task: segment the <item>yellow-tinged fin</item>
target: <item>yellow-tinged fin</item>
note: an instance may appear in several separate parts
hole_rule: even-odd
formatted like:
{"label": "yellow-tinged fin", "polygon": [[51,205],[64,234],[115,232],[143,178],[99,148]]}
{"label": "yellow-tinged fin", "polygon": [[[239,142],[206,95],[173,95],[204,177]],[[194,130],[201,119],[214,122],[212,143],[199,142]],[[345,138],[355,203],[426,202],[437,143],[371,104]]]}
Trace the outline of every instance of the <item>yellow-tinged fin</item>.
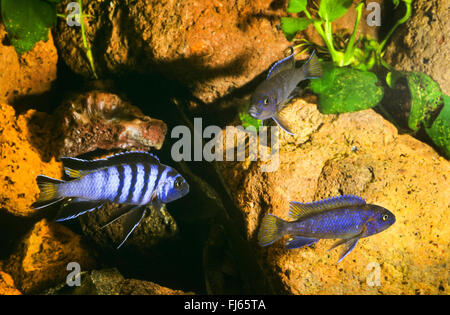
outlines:
{"label": "yellow-tinged fin", "polygon": [[287,222],[273,215],[267,214],[262,220],[258,235],[258,242],[260,246],[266,246],[271,244],[281,238],[284,234],[285,225]]}
{"label": "yellow-tinged fin", "polygon": [[290,202],[290,207],[289,216],[293,219],[297,219],[308,216],[312,214],[321,212],[323,211],[335,209],[348,206],[353,206],[364,205],[366,204],[365,200],[360,197],[356,196],[348,195],[339,196],[310,203]]}
{"label": "yellow-tinged fin", "polygon": [[43,208],[51,205],[65,198],[59,194],[58,189],[58,185],[64,182],[60,180],[55,179],[42,175],[38,175],[36,179],[38,186],[40,190],[40,194],[37,201],[31,205],[32,208],[37,209]]}
{"label": "yellow-tinged fin", "polygon": [[64,167],[64,171],[67,176],[71,178],[76,179],[80,178],[90,172],[88,171],[78,170],[67,167]]}

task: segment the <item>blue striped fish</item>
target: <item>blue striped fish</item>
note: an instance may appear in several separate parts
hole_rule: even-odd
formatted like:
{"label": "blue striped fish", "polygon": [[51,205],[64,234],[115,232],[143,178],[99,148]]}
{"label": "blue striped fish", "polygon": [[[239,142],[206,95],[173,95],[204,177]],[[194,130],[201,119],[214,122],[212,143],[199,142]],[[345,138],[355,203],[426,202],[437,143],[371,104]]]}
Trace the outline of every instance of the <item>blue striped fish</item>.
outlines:
{"label": "blue striped fish", "polygon": [[292,249],[310,245],[316,242],[320,239],[341,239],[333,245],[331,249],[343,244],[343,250],[338,261],[339,262],[343,259],[354,249],[360,238],[364,238],[381,232],[385,230],[395,223],[395,215],[383,207],[371,204],[366,204],[365,200],[357,196],[345,195],[344,196],[336,197],[311,203],[290,202],[290,209],[289,216],[295,221],[285,221],[273,215],[268,215],[263,218],[259,232],[258,239],[260,246],[266,246],[271,244],[285,235],[293,235],[287,241],[285,245],[286,249]]}
{"label": "blue striped fish", "polygon": [[158,158],[148,152],[123,152],[103,159],[89,160],[67,157],[61,158],[66,175],[72,179],[67,181],[55,179],[42,175],[37,176],[36,180],[40,190],[40,195],[37,201],[32,204],[32,208],[39,209],[49,206],[63,200],[67,200],[68,205],[62,208],[58,216],[57,221],[72,219],[87,212],[92,211],[102,206],[106,201],[125,205],[116,218],[109,222],[106,226],[124,216],[124,230],[128,232],[125,238],[118,248],[124,243],[141,221],[145,214],[148,205],[152,205],[159,209],[162,203],[167,203],[185,196],[189,191],[189,186],[185,179],[177,171],[171,167],[160,163]]}

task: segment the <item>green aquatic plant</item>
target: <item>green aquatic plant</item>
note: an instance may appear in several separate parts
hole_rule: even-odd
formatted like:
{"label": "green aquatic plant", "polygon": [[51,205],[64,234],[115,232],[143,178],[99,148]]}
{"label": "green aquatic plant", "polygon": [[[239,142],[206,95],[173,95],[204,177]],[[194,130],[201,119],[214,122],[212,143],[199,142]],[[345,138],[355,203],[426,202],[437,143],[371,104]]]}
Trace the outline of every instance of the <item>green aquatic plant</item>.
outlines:
{"label": "green aquatic plant", "polygon": [[426,74],[419,72],[400,72],[394,71],[388,73],[386,81],[389,87],[395,90],[397,86],[397,82],[401,79],[405,79],[411,96],[410,104],[411,103],[408,121],[408,127],[414,132],[418,132],[422,127],[433,142],[443,153],[447,158],[450,157],[450,97],[444,94],[441,90],[439,84]]}
{"label": "green aquatic plant", "polygon": [[53,1],[33,0],[1,0],[1,6],[2,20],[7,31],[9,40],[19,54],[23,54],[33,48],[36,42],[43,40],[47,42],[49,29],[55,25],[57,16],[56,7],[58,0]]}
{"label": "green aquatic plant", "polygon": [[[330,55],[331,59],[337,66],[342,67],[351,65],[362,70],[370,70],[376,65],[382,65],[389,68],[388,64],[384,62],[383,57],[386,44],[398,26],[408,20],[411,15],[411,10],[412,0],[401,0],[406,6],[406,13],[392,28],[381,43],[367,36],[357,37],[357,31],[361,20],[364,3],[361,2],[355,6],[356,16],[353,30],[348,38],[343,38],[342,34],[333,33],[332,23],[346,14],[352,5],[353,0],[321,0],[318,6],[314,3],[312,8],[308,9],[308,4],[307,0],[290,0],[287,10],[288,13],[302,14],[304,16],[296,17],[281,17],[281,27],[285,34],[288,40],[294,40],[295,35],[300,31],[306,30],[309,25],[313,25],[314,28],[323,40],[326,46],[326,52]],[[308,41],[298,40],[300,43],[295,46],[295,48],[309,47],[314,45]],[[393,0],[395,7],[399,6],[400,0]],[[317,13],[313,16],[310,11]]]}
{"label": "green aquatic plant", "polygon": [[[32,49],[37,42],[42,41],[47,41],[49,30],[56,25],[57,17],[68,18],[63,14],[58,14],[56,6],[63,0],[0,0],[0,4],[2,20],[8,35],[8,38],[18,54],[23,54]],[[78,0],[79,12],[78,16],[80,24],[83,44],[94,78],[98,78],[95,69],[92,51],[86,39],[84,24],[84,18],[88,16],[82,12],[82,1]]]}
{"label": "green aquatic plant", "polygon": [[[315,2],[309,10],[307,0],[290,0],[287,13],[303,14],[303,17],[282,17],[281,26],[287,38],[293,41],[296,34],[311,25],[322,38],[326,46],[320,47],[304,39],[295,40],[294,48],[307,50],[316,49],[324,54],[329,55],[334,67],[330,66],[325,68],[323,77],[311,82],[312,91],[319,95],[320,110],[324,113],[334,113],[351,112],[363,109],[371,108],[379,104],[383,95],[383,88],[376,84],[378,80],[374,74],[368,71],[375,66],[383,66],[389,69],[391,68],[383,59],[385,45],[395,29],[409,18],[411,14],[411,0],[403,0],[407,7],[407,11],[404,17],[397,22],[382,42],[378,43],[375,39],[364,36],[357,38],[357,31],[361,20],[364,3],[360,2],[355,8],[357,14],[353,29],[350,35],[333,33],[332,23],[345,15],[352,5],[354,1],[344,0],[321,0],[318,6]],[[395,0],[394,4],[398,6],[400,0]],[[338,82],[339,90],[335,87]]]}
{"label": "green aquatic plant", "polygon": [[345,68],[337,67],[330,63],[323,64],[323,77],[311,81],[310,86],[313,92],[319,95],[319,110],[325,114],[333,114],[347,112],[352,112],[367,109],[372,107],[376,104],[380,102],[383,96],[383,88],[375,83],[379,82],[377,77],[374,73],[351,68]]}
{"label": "green aquatic plant", "polygon": [[[395,89],[395,82],[401,78],[405,78],[411,95],[411,107],[408,119],[408,125],[412,132],[417,132],[422,127],[436,146],[448,157],[450,156],[450,118],[449,97],[443,94],[438,84],[431,77],[419,72],[397,72],[383,60],[387,43],[398,26],[406,22],[412,14],[412,0],[393,0],[395,10],[402,2],[406,9],[404,15],[393,26],[381,42],[367,36],[357,38],[357,30],[361,20],[364,3],[360,2],[355,5],[356,15],[353,31],[349,34],[333,33],[332,23],[346,14],[352,5],[353,1],[345,0],[321,0],[318,6],[314,1],[308,6],[308,0],[290,0],[288,5],[287,12],[297,14],[297,17],[282,17],[281,26],[287,39],[294,41],[294,48],[301,52],[316,50],[323,56],[329,56],[331,64],[324,64],[323,77],[311,81],[310,88],[319,98],[319,110],[325,114],[336,114],[348,112],[352,112],[377,106],[384,115],[394,123],[388,111],[380,105],[384,92],[384,88]],[[311,24],[324,41],[325,46],[318,46],[308,40],[295,38],[298,32],[305,30]],[[390,71],[385,78],[385,88],[381,85],[375,73],[370,71],[375,67],[382,74],[382,67]]]}

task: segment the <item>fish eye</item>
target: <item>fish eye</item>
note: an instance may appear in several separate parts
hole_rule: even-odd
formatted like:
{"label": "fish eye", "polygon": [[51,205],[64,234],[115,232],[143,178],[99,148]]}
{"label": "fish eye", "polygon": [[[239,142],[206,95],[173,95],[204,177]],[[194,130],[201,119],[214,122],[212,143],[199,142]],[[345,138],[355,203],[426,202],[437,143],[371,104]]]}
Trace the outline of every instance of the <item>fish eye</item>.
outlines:
{"label": "fish eye", "polygon": [[175,180],[174,185],[175,188],[180,188],[183,182],[183,179],[180,177],[179,177]]}
{"label": "fish eye", "polygon": [[382,221],[387,221],[389,217],[389,215],[388,214],[384,214],[382,217]]}
{"label": "fish eye", "polygon": [[268,97],[267,99],[266,97],[263,101],[264,105],[267,105],[269,101]]}

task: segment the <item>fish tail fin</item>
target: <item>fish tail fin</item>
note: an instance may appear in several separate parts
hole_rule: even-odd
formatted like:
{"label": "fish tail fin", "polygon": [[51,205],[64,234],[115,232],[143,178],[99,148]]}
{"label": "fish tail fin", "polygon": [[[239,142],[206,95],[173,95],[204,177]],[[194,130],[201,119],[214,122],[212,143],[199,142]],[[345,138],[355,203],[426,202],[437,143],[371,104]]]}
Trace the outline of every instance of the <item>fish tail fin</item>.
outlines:
{"label": "fish tail fin", "polygon": [[40,190],[40,194],[38,200],[31,205],[32,208],[37,209],[43,208],[51,205],[65,198],[59,194],[58,189],[58,185],[65,182],[60,180],[55,179],[42,175],[37,175],[36,181]]}
{"label": "fish tail fin", "polygon": [[315,52],[314,50],[310,57],[307,61],[302,68],[305,78],[308,79],[317,78],[322,76],[322,68],[319,60]]}
{"label": "fish tail fin", "polygon": [[262,219],[260,229],[258,235],[258,242],[260,246],[265,246],[269,245],[273,243],[282,237],[285,233],[284,234],[285,229],[285,225],[287,222],[273,215],[269,214]]}

